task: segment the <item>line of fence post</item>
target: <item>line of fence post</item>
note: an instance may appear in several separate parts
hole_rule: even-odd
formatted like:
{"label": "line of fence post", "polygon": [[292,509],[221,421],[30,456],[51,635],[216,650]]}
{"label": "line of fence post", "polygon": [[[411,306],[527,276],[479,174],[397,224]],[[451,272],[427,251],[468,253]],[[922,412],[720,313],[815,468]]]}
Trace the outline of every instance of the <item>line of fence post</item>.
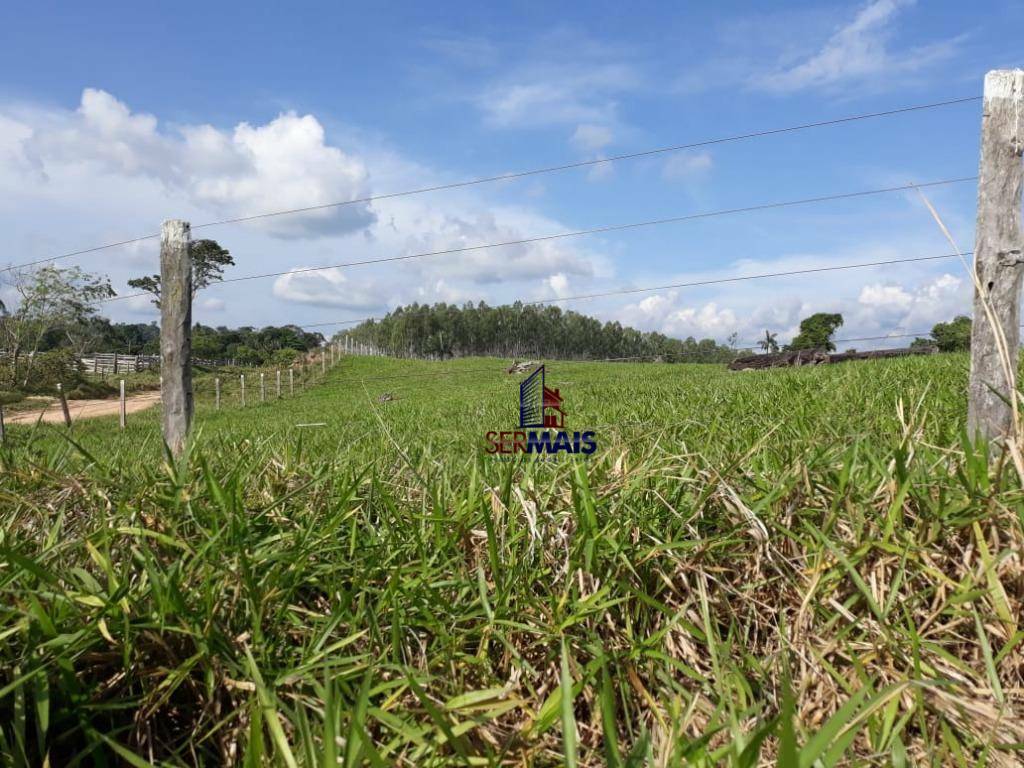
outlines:
{"label": "line of fence post", "polygon": [[120,378],[119,385],[119,425],[121,430],[126,429],[126,401],[125,380]]}
{"label": "line of fence post", "polygon": [[980,437],[994,441],[1010,436],[1017,426],[1017,409],[1013,404],[1018,397],[1016,381],[1020,336],[1020,296],[1024,270],[1024,259],[1020,212],[1024,169],[1021,164],[1024,151],[1024,70],[991,70],[985,77],[983,96],[977,214],[974,254],[974,294],[967,428],[971,440]]}

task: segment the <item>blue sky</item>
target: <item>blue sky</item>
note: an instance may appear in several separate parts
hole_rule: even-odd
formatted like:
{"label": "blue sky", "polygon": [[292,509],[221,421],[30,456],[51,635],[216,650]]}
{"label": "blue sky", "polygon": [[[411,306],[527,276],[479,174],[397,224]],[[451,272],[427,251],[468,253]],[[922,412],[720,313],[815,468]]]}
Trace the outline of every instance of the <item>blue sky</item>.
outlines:
{"label": "blue sky", "polygon": [[[986,69],[1020,66],[1024,5],[1008,2],[968,4],[879,0],[863,3],[692,4],[642,3],[375,4],[177,4],[173,13],[139,3],[3,5],[0,11],[0,223],[7,234],[0,263],[15,263],[155,231],[164,217],[204,222],[891,108],[979,94]],[[980,104],[968,104],[470,188],[199,231],[231,249],[240,275],[434,250],[775,201],[975,174]],[[210,289],[197,301],[196,319],[213,324],[313,323],[377,314],[408,301],[526,300],[813,266],[947,253],[951,250],[915,195],[902,194],[734,216],[381,266],[340,269]],[[566,303],[565,307],[678,336],[755,339],[768,327],[786,338],[811,311],[842,311],[845,337],[924,328],[969,308],[969,287],[961,266],[952,260]],[[109,274],[120,290],[128,277],[155,269],[156,247],[148,242],[63,261]],[[974,188],[963,184],[928,191],[965,251],[973,243]],[[130,300],[108,305],[112,318],[139,321],[155,316],[146,301]]]}

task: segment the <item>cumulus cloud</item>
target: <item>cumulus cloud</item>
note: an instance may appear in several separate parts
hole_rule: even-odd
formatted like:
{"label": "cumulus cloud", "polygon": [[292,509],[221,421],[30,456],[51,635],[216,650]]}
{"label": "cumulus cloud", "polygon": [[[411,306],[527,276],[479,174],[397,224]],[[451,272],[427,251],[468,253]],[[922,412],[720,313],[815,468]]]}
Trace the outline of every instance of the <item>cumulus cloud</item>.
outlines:
{"label": "cumulus cloud", "polygon": [[722,338],[736,331],[738,326],[736,313],[732,308],[719,306],[717,301],[708,301],[701,304],[680,306],[683,302],[681,293],[675,290],[648,296],[626,307],[623,312],[625,322],[646,329],[655,329],[672,336],[684,337],[688,336]]}
{"label": "cumulus cloud", "polygon": [[[368,281],[356,282],[349,280],[340,268],[332,268],[311,272],[294,272],[280,276],[275,281],[273,287],[273,295],[285,301],[322,307],[342,308],[356,310],[373,310],[382,308],[385,303],[385,296],[377,287]],[[296,267],[292,269],[303,269],[306,267]]]}
{"label": "cumulus cloud", "polygon": [[[343,134],[344,145],[333,146],[316,117],[285,113],[263,124],[242,123],[227,131],[210,125],[168,126],[155,116],[138,113],[110,93],[88,88],[75,108],[65,110],[0,102],[0,185],[11,204],[8,230],[23,261],[90,244],[123,240],[139,234],[172,212],[194,222],[367,195],[371,167],[388,190],[426,186],[450,180],[444,173],[412,161],[394,150]],[[370,206],[356,205],[300,216],[275,218],[210,232],[232,251],[237,263],[227,277],[282,271],[292,266],[381,259],[469,248],[455,253],[370,266],[297,273],[216,290],[214,299],[201,294],[196,310],[219,313],[218,323],[251,323],[254,309],[264,322],[321,321],[317,308],[340,308],[376,314],[411,301],[506,301],[539,298],[538,293],[572,281],[576,288],[611,272],[608,260],[576,240],[551,240],[529,243],[522,240],[566,231],[565,225],[526,206],[496,205],[488,189],[450,192],[441,202],[429,196],[390,199]],[[121,293],[128,278],[157,271],[157,239],[148,239],[101,253],[89,266],[107,273]],[[146,297],[109,305],[114,317],[154,313]],[[57,232],[48,223],[57,216],[64,225]],[[587,141],[601,143],[599,129]],[[510,244],[494,248],[478,247],[503,242]],[[274,238],[291,238],[285,247]]]}
{"label": "cumulus cloud", "polygon": [[[209,125],[185,126],[162,131],[155,116],[132,112],[128,106],[105,91],[90,88],[85,90],[76,111],[53,111],[29,116],[33,123],[0,113],[0,171],[35,175],[37,182],[59,185],[62,179],[89,171],[109,176],[152,180],[196,206],[228,218],[245,217],[270,211],[323,205],[365,197],[369,192],[368,172],[361,161],[327,144],[324,129],[315,117],[288,112],[259,127],[243,122],[228,132]],[[373,222],[373,213],[367,204],[353,204],[288,216],[260,219],[253,224],[274,236],[291,238],[341,234],[365,228]]]}
{"label": "cumulus cloud", "polygon": [[951,319],[955,315],[965,313],[970,305],[970,287],[966,281],[947,272],[917,286],[911,287],[894,283],[874,283],[863,286],[858,298],[862,317],[867,315],[876,321],[907,328],[912,331],[927,330],[934,323]]}
{"label": "cumulus cloud", "polygon": [[902,74],[916,72],[953,55],[959,42],[955,39],[942,41],[897,52],[891,49],[890,44],[896,19],[901,10],[914,4],[914,0],[874,0],[860,9],[852,21],[836,30],[818,51],[798,62],[780,67],[764,76],[753,79],[752,84],[765,90],[783,92],[833,86],[843,82],[876,77],[892,78]]}
{"label": "cumulus cloud", "polygon": [[555,297],[562,298],[570,296],[569,281],[567,274],[560,272],[548,277],[545,282],[548,288],[551,290]]}
{"label": "cumulus cloud", "polygon": [[[557,273],[581,277],[593,277],[605,268],[601,258],[582,249],[578,244],[557,240],[543,240],[536,242],[520,242],[533,237],[555,234],[565,230],[560,224],[540,215],[515,208],[494,206],[487,210],[453,206],[443,212],[417,201],[405,200],[393,206],[393,230],[381,229],[378,234],[382,243],[403,255],[467,249],[437,257],[430,256],[410,262],[407,268],[432,280],[443,277],[450,284],[454,281],[468,281],[479,286],[511,281],[529,281],[546,278]],[[482,245],[508,243],[497,247],[481,248]]]}
{"label": "cumulus cloud", "polygon": [[915,298],[900,285],[889,285],[873,284],[864,286],[860,291],[859,302],[865,306],[902,311],[908,309]]}

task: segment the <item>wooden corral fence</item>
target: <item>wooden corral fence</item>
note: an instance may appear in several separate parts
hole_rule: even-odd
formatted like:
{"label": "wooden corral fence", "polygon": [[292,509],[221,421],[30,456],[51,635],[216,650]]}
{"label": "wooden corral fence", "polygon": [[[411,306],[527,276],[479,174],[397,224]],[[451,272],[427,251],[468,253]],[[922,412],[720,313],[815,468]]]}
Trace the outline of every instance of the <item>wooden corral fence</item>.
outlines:
{"label": "wooden corral fence", "polygon": [[[126,373],[156,369],[160,369],[160,355],[129,355],[118,353],[91,353],[78,357],[84,371],[96,374]],[[192,365],[206,367],[222,367],[235,365],[235,361],[228,359],[214,359],[192,358]]]}
{"label": "wooden corral fence", "polygon": [[845,353],[831,352],[821,349],[807,349],[741,357],[736,359],[728,366],[730,370],[753,370],[784,367],[795,367],[811,365],[829,364],[857,360],[891,358],[915,355],[935,354],[938,350],[934,347],[920,347]]}
{"label": "wooden corral fence", "polygon": [[85,371],[97,374],[124,373],[148,370],[152,368],[159,368],[159,357],[147,355],[129,355],[117,353],[92,353],[78,357],[80,363]]}

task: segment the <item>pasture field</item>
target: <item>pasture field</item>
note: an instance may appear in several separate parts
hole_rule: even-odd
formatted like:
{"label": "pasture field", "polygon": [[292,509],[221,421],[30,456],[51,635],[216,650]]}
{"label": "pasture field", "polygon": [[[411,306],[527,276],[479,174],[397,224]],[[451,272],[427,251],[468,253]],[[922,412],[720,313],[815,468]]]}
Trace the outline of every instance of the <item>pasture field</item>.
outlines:
{"label": "pasture field", "polygon": [[598,451],[588,458],[500,461],[483,454],[485,432],[515,429],[519,378],[502,371],[507,361],[475,359],[435,363],[351,357],[295,398],[216,411],[200,397],[191,453],[176,467],[163,457],[157,411],[136,415],[122,434],[114,417],[76,424],[69,434],[53,426],[11,428],[0,454],[0,749],[3,765],[445,765],[728,766],[1019,765],[1024,737],[1022,485],[1011,463],[972,449],[962,438],[968,357],[940,356],[736,374],[715,366],[550,362],[546,379],[565,396],[566,428],[597,432]]}

